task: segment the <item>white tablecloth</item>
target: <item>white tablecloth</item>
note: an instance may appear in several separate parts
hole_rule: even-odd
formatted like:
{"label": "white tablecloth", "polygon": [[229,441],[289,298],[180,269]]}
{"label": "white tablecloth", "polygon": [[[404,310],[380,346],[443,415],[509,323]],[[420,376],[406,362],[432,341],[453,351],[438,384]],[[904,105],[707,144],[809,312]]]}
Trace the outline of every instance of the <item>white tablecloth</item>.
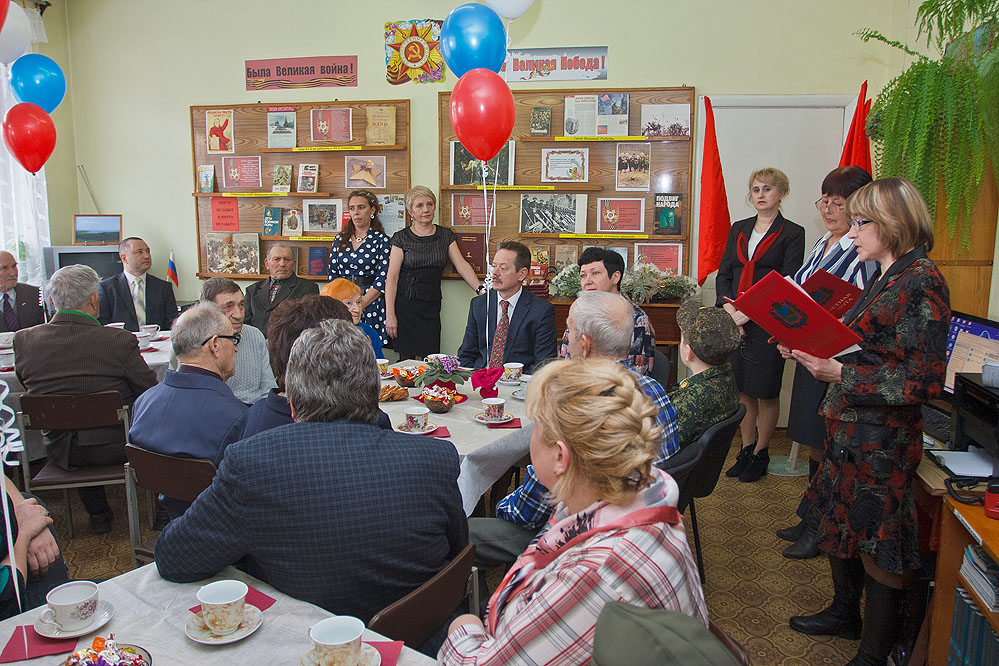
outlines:
{"label": "white tablecloth", "polygon": [[[263,615],[262,625],[254,634],[229,645],[209,646],[196,643],[186,637],[184,629],[191,614],[188,609],[198,604],[195,593],[205,582],[178,585],[163,580],[152,563],[99,584],[101,600],[113,604],[114,616],[103,628],[79,639],[78,648],[86,647],[95,635],[106,636],[111,632],[121,642],[142,646],[150,652],[154,666],[267,666],[297,664],[312,647],[307,631],[313,624],[331,614],[316,606],[284,595],[268,585],[234,568],[228,568],[211,580],[230,578],[242,580],[277,600]],[[45,606],[0,622],[0,646],[5,645],[18,625],[33,625]],[[397,663],[401,666],[422,666],[434,664],[434,660],[404,647]],[[64,663],[66,654],[13,663],[52,666]],[[367,630],[364,640],[387,640],[378,634]]]}

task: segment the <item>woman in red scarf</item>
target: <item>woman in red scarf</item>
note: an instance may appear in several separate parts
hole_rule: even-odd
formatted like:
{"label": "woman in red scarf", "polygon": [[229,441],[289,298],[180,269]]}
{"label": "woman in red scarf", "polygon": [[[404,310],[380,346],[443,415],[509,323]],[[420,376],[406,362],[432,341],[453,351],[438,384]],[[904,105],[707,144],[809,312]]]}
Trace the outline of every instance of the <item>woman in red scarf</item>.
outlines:
{"label": "woman in red scarf", "polygon": [[741,424],[743,447],[734,466],[725,473],[744,482],[754,482],[766,474],[769,461],[768,447],[775,429],[780,409],[780,395],[784,361],[773,344],[768,343],[770,335],[740,312],[725,299],[735,299],[773,269],[784,275],[794,275],[804,260],[805,232],[802,227],[784,218],[780,211],[781,200],[789,193],[789,181],[784,173],[774,168],[764,168],[753,173],[749,180],[749,201],[757,211],[756,216],[733,223],[716,279],[717,303],[731,315],[743,334],[743,343],[731,359],[742,403],[746,406],[746,415]]}

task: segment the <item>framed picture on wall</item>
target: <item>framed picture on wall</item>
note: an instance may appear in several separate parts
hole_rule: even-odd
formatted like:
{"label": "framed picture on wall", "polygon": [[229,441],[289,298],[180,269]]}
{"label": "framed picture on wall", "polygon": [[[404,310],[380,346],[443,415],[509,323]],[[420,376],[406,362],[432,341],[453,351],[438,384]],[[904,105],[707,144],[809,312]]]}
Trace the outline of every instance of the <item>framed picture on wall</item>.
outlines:
{"label": "framed picture on wall", "polygon": [[72,245],[118,245],[121,240],[122,215],[74,215]]}

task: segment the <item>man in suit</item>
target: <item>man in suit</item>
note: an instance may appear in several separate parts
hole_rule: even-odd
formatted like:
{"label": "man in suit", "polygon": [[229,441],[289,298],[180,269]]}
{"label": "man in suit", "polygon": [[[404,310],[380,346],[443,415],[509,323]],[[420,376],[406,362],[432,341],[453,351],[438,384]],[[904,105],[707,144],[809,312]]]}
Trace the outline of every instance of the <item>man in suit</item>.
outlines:
{"label": "man in suit", "polygon": [[44,322],[44,315],[38,287],[18,282],[18,263],[11,253],[4,251],[0,251],[0,295],[2,299],[0,323],[0,332],[12,332],[40,324]]}
{"label": "man in suit", "polygon": [[370,342],[350,321],[326,320],[302,333],[292,348],[284,380],[294,422],[229,445],[214,481],[180,518],[170,522],[157,539],[155,559],[161,577],[178,583],[207,579],[229,565],[237,565],[283,592],[338,614],[354,615],[366,622],[382,608],[404,596],[432,577],[467,544],[467,527],[457,483],[458,455],[450,442],[383,430],[376,427],[380,381]]}
{"label": "man in suit", "polygon": [[520,242],[502,242],[493,258],[492,287],[490,291],[471,300],[466,330],[458,354],[462,366],[477,368],[500,366],[509,362],[520,362],[524,364],[524,371],[530,373],[538,363],[555,355],[555,331],[554,308],[547,300],[538,297],[521,287],[531,264],[530,250]]}
{"label": "man in suit", "polygon": [[140,238],[128,237],[119,244],[119,255],[123,265],[123,272],[100,282],[100,323],[105,324],[112,322],[124,322],[124,329],[135,332],[139,330],[140,326],[148,324],[157,324],[163,329],[170,329],[178,311],[172,287],[169,283],[147,273],[151,266],[151,254],[149,246]]}
{"label": "man in suit", "polygon": [[[180,364],[178,371],[168,370],[163,382],[148,390],[136,400],[130,438],[136,446],[166,455],[209,459],[220,465],[226,446],[240,439],[247,408],[234,394],[225,381],[234,375],[239,339],[228,317],[213,303],[201,303],[185,311],[177,320],[171,332],[171,344]],[[181,515],[190,503],[170,498],[162,498],[161,503],[171,518]]]}
{"label": "man in suit", "polygon": [[[81,394],[117,390],[125,403],[131,405],[139,395],[157,383],[156,376],[141,356],[135,335],[123,330],[101,326],[97,319],[100,301],[98,293],[99,277],[93,269],[82,265],[71,265],[55,271],[45,290],[56,311],[51,322],[16,332],[13,343],[16,359],[16,375],[30,394]],[[125,462],[123,429],[113,427],[76,432],[60,431],[43,431],[43,440],[49,459],[63,469],[94,465],[109,465]],[[89,515],[94,533],[110,531],[112,514],[102,486],[79,488],[79,496]]]}
{"label": "man in suit", "polygon": [[276,243],[270,247],[265,262],[270,277],[250,285],[246,292],[245,313],[244,322],[260,330],[266,338],[268,320],[273,309],[284,300],[320,293],[317,283],[297,277],[295,270],[295,252],[288,244]]}

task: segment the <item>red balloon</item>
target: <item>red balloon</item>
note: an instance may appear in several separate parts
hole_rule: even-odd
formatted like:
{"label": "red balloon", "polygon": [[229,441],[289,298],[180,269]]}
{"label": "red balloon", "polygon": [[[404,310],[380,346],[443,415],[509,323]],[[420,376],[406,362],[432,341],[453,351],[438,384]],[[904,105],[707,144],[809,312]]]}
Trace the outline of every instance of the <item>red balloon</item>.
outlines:
{"label": "red balloon", "polygon": [[56,128],[50,117],[40,106],[25,102],[11,107],[6,114],[2,123],[3,133],[3,141],[8,150],[26,170],[33,174],[40,170],[53,152],[56,142]]}
{"label": "red balloon", "polygon": [[451,123],[459,140],[472,155],[481,160],[487,161],[499,153],[509,138],[515,123],[515,107],[512,93],[507,83],[495,72],[481,67],[466,72],[455,85],[450,98],[450,115]]}

